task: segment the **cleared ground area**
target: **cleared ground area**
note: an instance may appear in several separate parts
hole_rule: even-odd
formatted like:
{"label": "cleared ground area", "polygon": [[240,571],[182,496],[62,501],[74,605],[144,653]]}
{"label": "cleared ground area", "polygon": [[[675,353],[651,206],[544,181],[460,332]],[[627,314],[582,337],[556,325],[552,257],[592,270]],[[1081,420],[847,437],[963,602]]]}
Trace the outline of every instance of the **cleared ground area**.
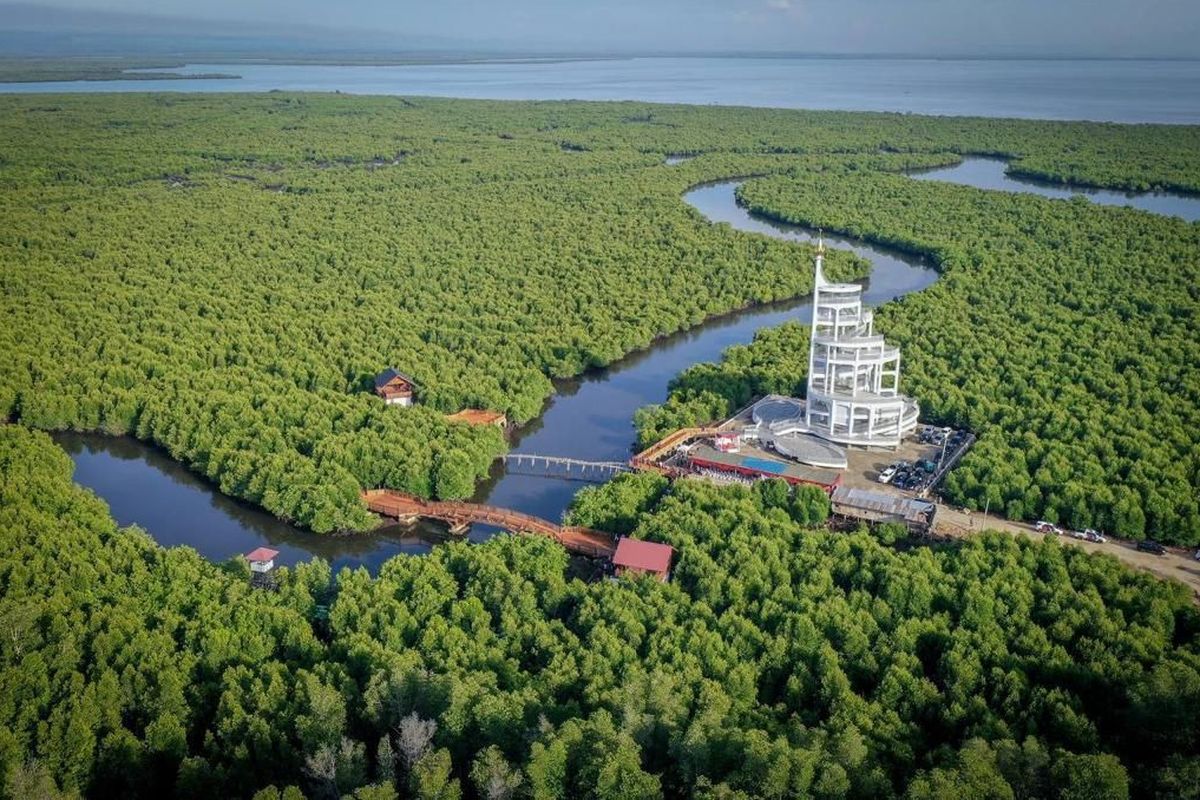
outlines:
{"label": "cleared ground area", "polygon": [[[918,497],[920,492],[902,489],[890,483],[878,483],[879,474],[889,466],[901,462],[915,464],[924,460],[940,464],[943,454],[942,445],[921,441],[914,436],[905,439],[896,450],[878,450],[859,448],[846,448],[847,466],[840,472],[840,484],[845,487],[863,489],[901,497]],[[1096,543],[1060,535],[1063,545],[1079,547],[1088,551],[1112,555],[1130,566],[1150,572],[1160,577],[1178,580],[1189,587],[1200,605],[1200,562],[1194,558],[1194,550],[1170,549],[1162,556],[1136,550],[1136,543],[1111,539],[1104,543]],[[1031,525],[939,503],[932,533],[938,536],[963,537],[990,530],[1039,538],[1049,535],[1036,531]],[[739,432],[754,424],[752,404],[718,427],[722,431]],[[748,443],[743,443],[739,452],[778,459],[779,455],[766,452]],[[759,403],[782,399],[803,408],[803,401],[790,398],[776,398],[772,395]],[[936,501],[937,493],[935,486],[929,498]],[[952,454],[948,448],[945,457],[950,460]]]}
{"label": "cleared ground area", "polygon": [[902,461],[912,464],[922,460],[928,460],[936,463],[941,455],[941,447],[920,443],[913,438],[903,440],[897,450],[869,450],[851,447],[847,452],[848,467],[842,473],[843,485],[861,488],[866,488],[904,496],[916,496],[915,492],[904,491],[890,484],[880,484],[877,479],[882,471],[891,464]]}
{"label": "cleared ground area", "polygon": [[[883,484],[878,482],[879,474],[890,465],[902,462],[913,465],[923,461],[940,464],[944,455],[947,460],[951,459],[957,446],[948,447],[944,453],[941,444],[919,441],[918,433],[928,427],[923,425],[911,436],[904,439],[897,449],[878,449],[855,447],[845,447],[846,467],[837,470],[841,477],[841,485],[852,488],[868,489],[906,498],[921,497],[921,488],[904,489],[892,483]],[[803,416],[804,400],[770,394],[744,408],[731,418],[718,426],[719,430],[739,433],[753,428],[759,420],[777,421]],[[779,459],[780,454],[768,452],[754,442],[742,440],[741,452]]]}

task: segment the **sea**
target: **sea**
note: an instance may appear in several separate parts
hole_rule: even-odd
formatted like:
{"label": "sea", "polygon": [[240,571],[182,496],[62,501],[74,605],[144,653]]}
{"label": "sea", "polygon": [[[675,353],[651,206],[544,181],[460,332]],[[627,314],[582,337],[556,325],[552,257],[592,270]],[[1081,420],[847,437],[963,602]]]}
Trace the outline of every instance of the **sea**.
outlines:
{"label": "sea", "polygon": [[916,114],[1167,123],[1200,123],[1200,60],[1066,60],[778,57],[648,57],[583,60],[499,61],[478,63],[365,66],[256,64],[189,64],[177,70],[180,74],[225,73],[240,76],[234,79],[75,81],[0,84],[0,93],[171,91],[176,92],[258,92],[274,90],[336,92],[360,94],[538,100],[624,100],[675,103],[912,113]]}

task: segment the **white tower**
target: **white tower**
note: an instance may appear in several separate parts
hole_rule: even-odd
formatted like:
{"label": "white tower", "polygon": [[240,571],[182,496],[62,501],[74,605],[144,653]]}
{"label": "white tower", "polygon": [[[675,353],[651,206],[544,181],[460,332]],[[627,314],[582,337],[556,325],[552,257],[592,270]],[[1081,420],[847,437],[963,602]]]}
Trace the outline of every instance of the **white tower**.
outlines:
{"label": "white tower", "polygon": [[873,313],[863,307],[861,285],[829,283],[823,274],[824,245],[822,240],[817,247],[805,422],[810,432],[830,441],[848,445],[894,447],[916,427],[919,411],[917,402],[900,394],[900,350],[873,333]]}

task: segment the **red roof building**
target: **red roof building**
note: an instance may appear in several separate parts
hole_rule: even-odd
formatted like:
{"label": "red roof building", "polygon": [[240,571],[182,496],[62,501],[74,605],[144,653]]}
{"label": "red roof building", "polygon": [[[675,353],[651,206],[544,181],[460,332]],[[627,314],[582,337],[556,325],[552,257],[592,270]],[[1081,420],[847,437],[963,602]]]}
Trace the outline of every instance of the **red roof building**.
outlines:
{"label": "red roof building", "polygon": [[259,547],[246,555],[252,572],[266,573],[273,569],[273,559],[279,555],[279,551],[264,547]]}
{"label": "red roof building", "polygon": [[674,549],[668,545],[623,537],[618,540],[616,551],[612,559],[617,575],[631,574],[636,575],[650,574],[655,576],[659,581],[664,582],[668,580]]}

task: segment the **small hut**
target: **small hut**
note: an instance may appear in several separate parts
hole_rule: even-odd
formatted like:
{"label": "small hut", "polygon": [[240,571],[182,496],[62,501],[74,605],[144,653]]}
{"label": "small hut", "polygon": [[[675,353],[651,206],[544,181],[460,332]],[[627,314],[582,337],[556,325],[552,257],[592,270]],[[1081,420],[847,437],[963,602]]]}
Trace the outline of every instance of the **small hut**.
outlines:
{"label": "small hut", "polygon": [[406,407],[413,405],[414,393],[417,387],[415,380],[410,376],[390,367],[376,375],[374,382],[374,391],[388,405],[396,405]]}
{"label": "small hut", "polygon": [[617,548],[612,560],[617,575],[652,575],[661,582],[666,582],[669,578],[670,568],[674,552],[673,548],[668,545],[623,537],[618,540]]}
{"label": "small hut", "polygon": [[255,588],[273,590],[277,588],[276,578],[273,572],[275,566],[274,559],[279,555],[279,551],[264,547],[260,547],[245,555],[251,569],[251,586]]}
{"label": "small hut", "polygon": [[279,551],[264,547],[259,547],[246,555],[252,573],[261,574],[268,574],[274,569],[274,559],[279,555]]}

